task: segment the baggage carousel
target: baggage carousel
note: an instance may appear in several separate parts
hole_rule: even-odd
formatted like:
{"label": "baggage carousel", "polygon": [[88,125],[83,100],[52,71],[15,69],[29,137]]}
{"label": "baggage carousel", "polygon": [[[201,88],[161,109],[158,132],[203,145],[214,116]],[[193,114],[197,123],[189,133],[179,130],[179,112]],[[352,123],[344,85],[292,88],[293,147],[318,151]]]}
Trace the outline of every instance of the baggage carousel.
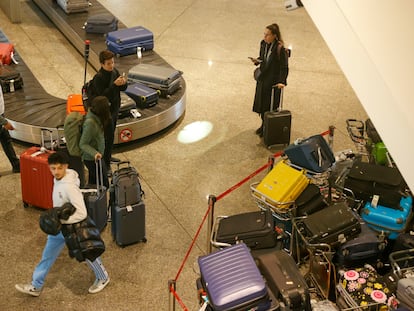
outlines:
{"label": "baggage carousel", "polygon": [[[17,131],[9,131],[13,138],[27,143],[40,144],[41,129],[47,129],[57,134],[62,134],[62,127],[66,114],[66,98],[62,99],[51,95],[44,89],[16,51],[16,57],[19,61],[19,65],[12,65],[21,73],[24,83],[23,89],[4,94],[6,117],[15,127]],[[185,111],[185,93],[186,87],[185,80],[181,77],[181,88],[168,98],[160,98],[156,106],[146,109],[138,109],[141,114],[140,118],[129,117],[118,120],[114,142],[116,144],[126,143],[155,134],[171,125],[179,119]],[[85,46],[85,40],[90,40],[90,51],[88,61],[98,71],[100,67],[99,58],[99,51],[106,49],[105,36],[98,34],[87,34],[82,27],[90,14],[108,13],[107,9],[102,6],[98,1],[90,1],[91,5],[88,12],[67,15],[53,0],[32,0],[66,37],[79,52],[81,57],[83,57]],[[138,64],[136,54],[117,58],[117,69],[121,72],[128,72],[130,68]],[[143,56],[143,63],[147,63],[171,67],[165,60],[154,51],[144,51]],[[3,34],[0,41],[7,41],[7,37]],[[119,21],[119,29],[127,27]]]}

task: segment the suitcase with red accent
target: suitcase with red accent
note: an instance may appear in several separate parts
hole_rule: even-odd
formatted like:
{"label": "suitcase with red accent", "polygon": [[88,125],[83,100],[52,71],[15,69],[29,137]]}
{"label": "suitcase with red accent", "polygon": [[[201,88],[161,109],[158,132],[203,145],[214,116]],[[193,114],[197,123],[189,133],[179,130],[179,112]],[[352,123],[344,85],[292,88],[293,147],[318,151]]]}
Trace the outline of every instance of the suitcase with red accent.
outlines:
{"label": "suitcase with red accent", "polygon": [[[55,152],[52,150],[47,150],[43,147],[33,146],[23,152],[20,156],[20,168],[21,184],[22,198],[24,207],[33,206],[45,209],[53,208],[52,198],[53,182],[53,177],[49,169],[48,163],[47,161],[49,154]],[[42,133],[42,146],[44,145],[43,131]],[[52,132],[49,133],[52,137]]]}

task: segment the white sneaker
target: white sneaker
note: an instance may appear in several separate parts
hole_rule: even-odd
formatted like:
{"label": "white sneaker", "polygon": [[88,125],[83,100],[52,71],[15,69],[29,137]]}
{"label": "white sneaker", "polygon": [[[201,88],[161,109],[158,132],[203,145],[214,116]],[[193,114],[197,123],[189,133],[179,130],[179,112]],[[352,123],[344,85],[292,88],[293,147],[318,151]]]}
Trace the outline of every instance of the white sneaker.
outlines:
{"label": "white sneaker", "polygon": [[41,293],[41,289],[36,288],[31,284],[16,284],[15,287],[19,292],[31,295],[31,296],[38,297]]}
{"label": "white sneaker", "polygon": [[102,280],[96,279],[94,283],[89,289],[89,293],[93,294],[96,293],[97,293],[104,289],[110,281],[109,276],[106,280]]}

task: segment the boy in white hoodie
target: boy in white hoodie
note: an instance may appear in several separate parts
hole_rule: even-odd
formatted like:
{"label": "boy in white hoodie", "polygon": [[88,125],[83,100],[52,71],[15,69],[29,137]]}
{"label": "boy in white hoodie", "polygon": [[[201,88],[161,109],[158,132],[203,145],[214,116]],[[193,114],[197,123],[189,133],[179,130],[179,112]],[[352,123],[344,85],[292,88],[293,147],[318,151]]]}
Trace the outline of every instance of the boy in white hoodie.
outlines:
{"label": "boy in white hoodie", "polygon": [[[59,207],[66,203],[71,203],[77,210],[66,220],[60,220],[64,224],[71,224],[79,222],[85,219],[87,215],[87,211],[79,185],[80,183],[77,172],[68,168],[68,164],[69,160],[65,154],[60,152],[56,152],[51,154],[48,159],[49,168],[54,178],[54,184],[52,196],[54,207]],[[15,288],[19,291],[36,297],[40,295],[46,277],[50,269],[61,252],[65,245],[65,240],[61,232],[55,236],[53,235],[48,235],[46,244],[43,251],[42,258],[34,270],[32,277],[32,282],[29,284],[16,284]],[[106,287],[110,279],[107,272],[99,256],[93,263],[86,258],[87,265],[94,271],[96,278],[95,282],[89,289],[89,293],[97,293]]]}

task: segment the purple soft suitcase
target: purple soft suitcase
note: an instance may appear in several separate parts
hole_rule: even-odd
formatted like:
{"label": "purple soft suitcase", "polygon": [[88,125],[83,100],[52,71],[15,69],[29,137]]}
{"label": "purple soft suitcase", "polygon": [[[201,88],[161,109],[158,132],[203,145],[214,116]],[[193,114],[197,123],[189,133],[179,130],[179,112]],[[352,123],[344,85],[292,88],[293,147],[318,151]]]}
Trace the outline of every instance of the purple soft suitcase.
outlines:
{"label": "purple soft suitcase", "polygon": [[114,53],[118,56],[123,56],[133,54],[137,52],[137,48],[140,47],[144,50],[153,50],[154,44],[153,33],[149,30],[141,26],[135,26],[137,27],[126,28],[115,31],[109,32],[106,38],[106,42],[108,49]]}
{"label": "purple soft suitcase", "polygon": [[127,89],[125,91],[126,94],[134,100],[137,106],[138,107],[142,109],[144,108],[148,108],[156,105],[158,101],[160,91],[156,90],[153,89],[141,83],[133,83],[128,85]]}
{"label": "purple soft suitcase", "polygon": [[261,306],[258,310],[267,310],[271,307],[267,289],[265,283],[249,250],[244,243],[240,243],[198,258],[198,262],[203,286],[207,292],[208,297],[214,311],[241,310],[248,310]]}

